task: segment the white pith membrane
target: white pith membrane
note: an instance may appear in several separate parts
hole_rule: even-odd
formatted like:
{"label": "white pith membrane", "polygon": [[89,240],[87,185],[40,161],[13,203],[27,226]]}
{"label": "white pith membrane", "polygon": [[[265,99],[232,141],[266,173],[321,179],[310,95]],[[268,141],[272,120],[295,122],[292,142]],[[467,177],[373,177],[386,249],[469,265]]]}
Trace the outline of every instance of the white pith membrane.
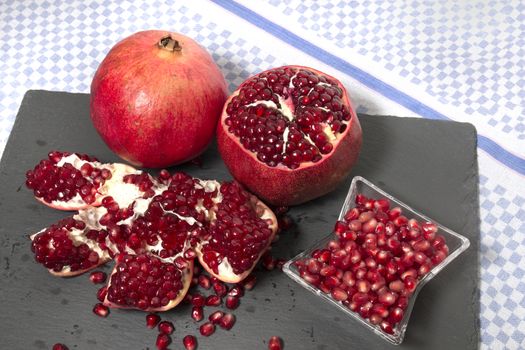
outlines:
{"label": "white pith membrane", "polygon": [[[202,259],[201,248],[208,243],[209,237],[206,230],[216,219],[216,212],[218,205],[224,200],[220,190],[222,184],[213,180],[192,179],[195,190],[199,190],[211,198],[206,206],[202,197],[198,199],[193,209],[197,216],[193,215],[182,215],[178,212],[179,206],[167,211],[161,203],[162,217],[169,216],[174,223],[182,222],[186,225],[184,245],[173,251],[166,251],[159,231],[155,244],[149,244],[143,238],[139,247],[131,248],[129,240],[122,244],[117,244],[110,239],[112,232],[112,227],[129,227],[128,232],[132,232],[132,225],[147,216],[147,212],[153,202],[162,200],[164,194],[170,190],[175,181],[172,176],[169,181],[159,179],[155,179],[148,175],[153,184],[154,194],[144,198],[145,194],[135,184],[116,181],[104,183],[108,186],[108,193],[112,194],[113,202],[118,204],[119,211],[126,208],[134,210],[132,215],[107,225],[100,222],[109,212],[102,201],[102,206],[80,210],[71,218],[85,223],[85,229],[72,228],[68,232],[68,237],[75,247],[84,244],[99,255],[99,263],[87,269],[73,271],[66,265],[58,272],[50,269],[51,273],[61,276],[70,276],[82,273],[112,259],[119,254],[139,255],[144,254],[157,257],[164,263],[177,265],[176,258],[179,264],[182,258],[187,262],[186,267],[181,269],[183,286],[179,293],[178,297],[165,306],[158,308],[148,308],[149,311],[163,311],[173,307],[181,301],[190,284],[193,266],[193,259],[184,259],[184,253],[189,249],[193,249],[206,269],[206,265]],[[251,196],[254,209],[262,219],[267,221],[273,233],[268,242],[269,245],[277,229],[277,221],[271,210],[255,198]],[[224,276],[225,281],[240,280],[246,276],[235,276],[226,256],[220,265],[220,279]],[[102,243],[98,240],[87,238],[90,230],[100,231],[104,230],[108,232]],[[112,307],[128,307],[113,303],[106,298],[105,304]],[[44,233],[45,229],[31,236],[32,241],[37,235]],[[111,275],[108,281],[108,291],[111,287]],[[133,174],[139,175],[143,172],[134,170]],[[114,176],[110,180],[121,178],[123,176]],[[48,248],[52,248],[52,240],[48,243]],[[68,161],[75,161],[71,157]],[[116,263],[114,272],[118,265]],[[106,247],[101,248],[101,244]],[[169,234],[178,234],[174,232]]]}
{"label": "white pith membrane", "polygon": [[[320,95],[314,88],[325,86],[342,92],[331,98],[338,98],[345,111],[349,116],[348,106],[344,106],[345,100],[341,87],[336,84],[319,81],[315,84],[310,84],[307,92],[299,95],[293,102],[292,94],[295,90],[300,91],[301,87],[295,85],[297,74],[301,72],[307,72],[315,74],[319,78],[326,78],[322,74],[303,68],[294,69],[287,67],[288,71],[296,72],[290,77],[288,85],[284,88],[282,93],[278,93],[272,90],[273,83],[268,80],[268,76],[272,71],[264,72],[251,78],[236,91],[229,100],[228,107],[232,106],[236,98],[243,99],[238,95],[254,86],[249,84],[261,80],[267,83],[267,88],[273,91],[268,99],[257,98],[252,102],[240,106],[229,113],[227,107],[225,120],[229,130],[245,148],[253,152],[255,158],[269,166],[282,166],[294,169],[299,166],[305,166],[319,161],[326,155],[330,154],[340,138],[347,129],[350,118],[343,120],[337,119],[340,124],[337,130],[333,129],[332,123],[329,119],[316,123],[320,128],[326,139],[332,146],[328,152],[321,150],[320,146],[315,143],[308,131],[297,124],[299,116],[307,110],[311,112],[316,110],[326,117],[334,112],[319,103],[310,104],[299,102],[304,98],[310,98],[315,94]],[[262,160],[259,155],[260,151],[251,149],[243,142],[242,137],[237,130],[232,129],[227,119],[238,118],[247,108],[261,106],[268,110],[272,110],[286,119],[286,127],[282,133],[274,133],[282,142],[282,149],[279,153],[274,143],[265,143],[262,139],[265,135],[257,134],[258,142],[264,143],[264,147],[272,147],[277,151],[281,158],[277,163]],[[302,160],[291,165],[284,162],[282,157],[292,155],[286,153],[290,145],[290,134],[292,123],[301,134],[304,140],[316,150],[320,156],[311,160]],[[305,148],[297,151],[305,151]],[[276,96],[278,103],[274,100]],[[264,115],[259,118],[266,118]],[[298,149],[294,148],[291,152]],[[239,112],[242,107],[243,111]]]}

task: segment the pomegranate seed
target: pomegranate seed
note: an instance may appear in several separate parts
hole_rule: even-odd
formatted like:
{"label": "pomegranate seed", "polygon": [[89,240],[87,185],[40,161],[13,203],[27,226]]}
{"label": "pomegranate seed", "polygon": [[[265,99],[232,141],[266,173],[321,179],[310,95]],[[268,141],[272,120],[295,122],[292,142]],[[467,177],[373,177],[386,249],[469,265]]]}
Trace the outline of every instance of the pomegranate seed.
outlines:
{"label": "pomegranate seed", "polygon": [[346,214],[344,218],[345,220],[349,222],[358,218],[360,213],[358,209],[356,208],[351,208]]}
{"label": "pomegranate seed", "polygon": [[205,303],[206,306],[218,306],[220,305],[222,301],[220,297],[216,295],[211,295],[207,297]]}
{"label": "pomegranate seed", "polygon": [[267,254],[263,256],[261,260],[262,260],[261,263],[264,268],[269,271],[273,270],[275,268],[276,260],[269,254]]}
{"label": "pomegranate seed", "polygon": [[408,219],[404,216],[400,215],[402,216],[399,216],[392,221],[394,224],[395,225],[398,227],[405,225],[408,223]]}
{"label": "pomegranate seed", "polygon": [[282,339],[276,336],[272,336],[269,341],[268,344],[268,350],[282,350],[283,346],[282,345]]}
{"label": "pomegranate seed", "polygon": [[242,286],[238,285],[237,285],[233,287],[232,287],[228,293],[228,296],[235,297],[242,297],[244,294],[244,289]]}
{"label": "pomegranate seed", "polygon": [[362,194],[360,193],[358,193],[355,198],[355,203],[359,205],[364,205],[368,200],[368,198]]}
{"label": "pomegranate seed", "polygon": [[358,218],[359,221],[364,224],[365,223],[369,222],[370,220],[374,219],[374,213],[371,211],[367,211],[362,213],[361,213]]}
{"label": "pomegranate seed", "polygon": [[160,321],[161,320],[160,316],[159,316],[155,314],[148,314],[146,317],[146,324],[149,329],[151,329],[155,328]]}
{"label": "pomegranate seed", "polygon": [[380,323],[380,327],[385,333],[392,334],[394,333],[393,328],[391,323],[385,320],[384,320]]}
{"label": "pomegranate seed", "polygon": [[194,306],[192,309],[192,318],[196,321],[198,322],[202,320],[204,316],[203,313],[203,308],[198,306]]}
{"label": "pomegranate seed", "polygon": [[383,304],[389,306],[395,303],[395,302],[397,298],[397,294],[393,292],[386,291],[378,295],[378,300]]}
{"label": "pomegranate seed", "polygon": [[374,325],[377,325],[381,323],[383,319],[380,315],[376,314],[372,314],[369,318],[370,323]]}
{"label": "pomegranate seed", "polygon": [[399,308],[400,307],[396,307],[390,310],[389,317],[390,321],[395,324],[396,323],[400,322],[403,318],[404,314],[403,309]]}
{"label": "pomegranate seed", "polygon": [[99,284],[104,283],[107,277],[106,273],[105,273],[101,271],[95,271],[90,273],[90,281],[95,284]]}
{"label": "pomegranate seed", "polygon": [[348,228],[348,226],[345,222],[341,221],[337,221],[334,228],[334,232],[340,234],[341,234],[347,230]]}
{"label": "pomegranate seed", "polygon": [[415,279],[409,276],[404,279],[405,285],[405,289],[408,293],[412,293],[415,289],[417,285],[417,283]]}
{"label": "pomegranate seed", "polygon": [[399,207],[395,207],[389,210],[388,215],[391,221],[397,218],[401,215],[402,211],[403,210]]}
{"label": "pomegranate seed", "polygon": [[158,329],[161,334],[165,334],[170,335],[172,334],[174,330],[174,326],[172,322],[168,321],[163,321],[158,324]]}
{"label": "pomegranate seed", "polygon": [[101,288],[97,291],[97,299],[102,302],[103,302],[106,297],[107,293],[107,286],[105,286]]}
{"label": "pomegranate seed", "polygon": [[156,345],[157,349],[161,350],[165,350],[171,342],[171,338],[169,335],[160,333],[162,334],[159,334],[156,341]]}
{"label": "pomegranate seed", "polygon": [[343,301],[347,299],[348,299],[348,295],[346,291],[340,288],[337,287],[333,289],[332,290],[331,294],[334,299],[338,301]]}
{"label": "pomegranate seed", "polygon": [[69,350],[69,348],[65,345],[60,343],[56,343],[55,345],[54,343],[52,350]]}
{"label": "pomegranate seed", "polygon": [[100,317],[107,317],[109,313],[109,308],[104,305],[100,303],[98,303],[94,306],[93,311],[93,313]]}
{"label": "pomegranate seed", "polygon": [[227,286],[220,282],[214,282],[213,284],[213,288],[217,296],[221,297],[225,296],[228,292]]}
{"label": "pomegranate seed", "polygon": [[199,286],[205,289],[210,289],[211,285],[210,279],[206,276],[204,275],[200,275],[198,278],[198,282]]}
{"label": "pomegranate seed", "polygon": [[256,276],[252,274],[251,274],[241,283],[243,283],[243,287],[247,290],[252,290],[256,283]]}
{"label": "pomegranate seed", "polygon": [[437,228],[436,224],[435,224],[431,222],[426,222],[422,224],[421,228],[423,232],[423,235],[425,239],[431,241],[435,239],[438,228]]}
{"label": "pomegranate seed", "polygon": [[375,208],[384,212],[386,212],[388,211],[390,206],[390,202],[386,199],[383,198],[376,200],[374,206]]}
{"label": "pomegranate seed", "polygon": [[197,341],[195,337],[191,335],[186,335],[183,339],[183,344],[186,350],[195,350],[197,347]]}
{"label": "pomegranate seed", "polygon": [[225,304],[228,309],[236,309],[239,305],[239,298],[237,297],[232,296],[228,296],[227,295]]}
{"label": "pomegranate seed", "polygon": [[193,295],[191,301],[194,306],[202,307],[205,306],[205,301],[206,303],[205,297],[200,294],[197,293]]}
{"label": "pomegranate seed", "polygon": [[210,322],[205,322],[207,323],[202,324],[199,329],[201,335],[208,337],[209,336],[215,332],[215,326],[214,324]]}
{"label": "pomegranate seed", "polygon": [[224,313],[220,311],[216,311],[210,315],[208,320],[214,324],[220,323],[218,322],[223,318],[224,314]]}
{"label": "pomegranate seed", "polygon": [[389,287],[393,292],[397,292],[398,293],[403,291],[405,287],[405,284],[400,280],[397,280],[390,282]]}
{"label": "pomegranate seed", "polygon": [[399,297],[396,306],[403,310],[405,310],[408,306],[408,298],[404,296],[400,296],[402,297]]}
{"label": "pomegranate seed", "polygon": [[330,276],[332,276],[336,274],[337,270],[334,266],[330,265],[326,265],[328,266],[323,267],[319,272],[320,275],[325,277]]}
{"label": "pomegranate seed", "polygon": [[234,315],[230,313],[226,313],[219,321],[219,326],[224,329],[226,330],[230,330],[233,326],[235,323],[236,319]]}
{"label": "pomegranate seed", "polygon": [[345,272],[344,272],[342,280],[344,284],[350,287],[352,287],[355,285],[356,281],[351,271],[347,271]]}

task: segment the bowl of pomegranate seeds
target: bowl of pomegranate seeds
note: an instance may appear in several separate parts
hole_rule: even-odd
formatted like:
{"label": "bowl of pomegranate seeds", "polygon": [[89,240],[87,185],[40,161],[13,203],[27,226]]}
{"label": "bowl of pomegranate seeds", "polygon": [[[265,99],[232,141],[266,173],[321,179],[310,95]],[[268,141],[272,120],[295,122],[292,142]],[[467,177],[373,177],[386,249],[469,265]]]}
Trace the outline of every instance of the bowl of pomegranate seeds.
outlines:
{"label": "bowl of pomegranate seeds", "polygon": [[299,284],[337,307],[387,341],[397,345],[402,343],[416,297],[423,286],[469,247],[470,243],[468,239],[428,218],[361,177],[354,177],[333,232],[302,253],[287,262],[283,268],[284,272]]}

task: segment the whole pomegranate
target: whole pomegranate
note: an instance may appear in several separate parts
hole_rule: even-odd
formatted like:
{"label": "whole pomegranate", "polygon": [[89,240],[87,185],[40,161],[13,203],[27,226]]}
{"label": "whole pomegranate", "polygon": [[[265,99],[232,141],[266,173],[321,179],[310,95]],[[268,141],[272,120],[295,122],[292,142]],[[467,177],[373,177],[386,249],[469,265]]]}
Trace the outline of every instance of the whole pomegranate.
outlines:
{"label": "whole pomegranate", "polygon": [[251,77],[238,88],[226,102],[217,129],[218,144],[220,153],[233,176],[240,182],[261,198],[274,205],[296,205],[323,195],[333,190],[348,174],[358,157],[362,142],[362,131],[354,109],[343,86],[338,80],[312,68],[297,66],[285,66],[266,71]]}
{"label": "whole pomegranate", "polygon": [[180,34],[156,30],[137,32],[116,44],[101,63],[93,79],[91,86],[91,117],[95,127],[108,146],[121,157],[134,165],[154,168],[171,166],[188,160],[203,152],[212,139],[221,110],[227,95],[226,83],[219,69],[208,52],[191,39]]}

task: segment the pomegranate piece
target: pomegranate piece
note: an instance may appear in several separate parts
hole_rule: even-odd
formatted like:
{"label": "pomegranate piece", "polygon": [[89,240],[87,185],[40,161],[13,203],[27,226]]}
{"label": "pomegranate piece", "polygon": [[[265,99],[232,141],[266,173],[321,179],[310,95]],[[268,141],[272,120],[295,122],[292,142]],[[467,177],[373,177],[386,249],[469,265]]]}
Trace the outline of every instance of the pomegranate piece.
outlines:
{"label": "pomegranate piece", "polygon": [[103,196],[112,195],[111,190],[117,182],[122,182],[125,175],[137,172],[134,168],[124,164],[101,164],[97,159],[84,154],[53,151],[49,153],[48,158],[41,161],[34,168],[26,172],[26,186],[33,191],[36,198],[43,203],[53,208],[61,210],[77,210],[92,206],[100,206]]}
{"label": "pomegranate piece", "polygon": [[149,329],[151,329],[155,328],[160,321],[161,319],[161,317],[155,314],[148,314],[146,317],[146,324]]}
{"label": "pomegranate piece", "polygon": [[192,272],[191,269],[180,270],[172,263],[167,259],[162,259],[152,255],[143,254],[139,255],[121,255],[118,259],[110,278],[107,295],[104,303],[109,306],[119,308],[135,308],[150,311],[164,311],[172,308],[178,304],[184,297],[189,287]]}
{"label": "pomegranate piece", "polygon": [[235,323],[236,319],[234,315],[230,313],[227,313],[218,321],[220,327],[226,330],[230,330],[233,326]]}
{"label": "pomegranate piece", "polygon": [[218,119],[227,96],[227,86],[221,71],[207,51],[194,40],[182,34],[157,30],[148,30],[136,33],[124,39],[115,45],[98,67],[91,84],[90,105],[90,113],[93,124],[110,149],[130,163],[149,168],[161,168],[188,161],[203,152],[213,139]]}
{"label": "pomegranate piece", "polygon": [[199,327],[200,334],[207,337],[211,335],[215,332],[215,326],[214,324],[210,322],[206,322]]}
{"label": "pomegranate piece", "polygon": [[183,344],[186,350],[195,350],[197,347],[197,342],[196,338],[192,335],[186,335],[183,339]]}
{"label": "pomegranate piece", "polygon": [[281,338],[277,336],[273,336],[269,339],[268,346],[268,350],[282,350],[283,348],[283,346]]}
{"label": "pomegranate piece", "polygon": [[345,178],[356,161],[361,147],[362,135],[360,124],[343,85],[334,78],[312,68],[297,66],[285,66],[266,71],[249,78],[227,99],[217,130],[217,136],[219,151],[232,175],[241,183],[268,203],[278,206],[296,205],[323,195],[331,191]]}
{"label": "pomegranate piece", "polygon": [[107,277],[106,273],[105,273],[101,271],[95,271],[90,274],[90,281],[95,284],[100,284],[105,282]]}
{"label": "pomegranate piece", "polygon": [[85,232],[87,225],[76,216],[63,219],[56,224],[31,236],[32,241],[31,248],[35,256],[35,260],[45,266],[52,274],[66,276],[74,276],[96,267],[104,263],[110,259],[109,255],[100,249],[91,249],[89,243],[92,241],[86,239],[86,243],[74,242],[74,234],[80,232]]}
{"label": "pomegranate piece", "polygon": [[223,199],[218,205],[216,213],[216,220],[210,224],[208,237],[202,243],[202,248],[197,250],[201,265],[212,275],[225,282],[234,283],[241,281],[248,276],[271,243],[277,231],[277,219],[270,209],[254,196],[248,193],[238,183],[225,183],[219,188]]}
{"label": "pomegranate piece", "polygon": [[54,343],[52,350],[69,350],[69,348],[65,345],[60,343],[56,343],[55,345]]}
{"label": "pomegranate piece", "polygon": [[108,316],[109,312],[109,308],[106,306],[100,303],[98,303],[94,306],[93,311],[93,313],[100,317],[102,317],[104,318]]}
{"label": "pomegranate piece", "polygon": [[165,350],[171,342],[171,338],[169,335],[161,333],[157,336],[156,345],[157,349],[161,350]]}
{"label": "pomegranate piece", "polygon": [[294,262],[300,276],[305,280],[344,305],[386,333],[391,334],[396,333],[396,327],[402,320],[409,302],[408,298],[414,293],[419,281],[438,263],[444,260],[448,253],[448,248],[442,236],[437,235],[438,228],[436,224],[428,222],[422,223],[403,215],[400,207],[390,209],[390,202],[384,198],[375,200],[358,193],[355,201],[356,207],[349,209],[344,216],[345,221],[337,221],[334,228],[335,238],[327,243],[325,249],[315,249],[310,257]]}

